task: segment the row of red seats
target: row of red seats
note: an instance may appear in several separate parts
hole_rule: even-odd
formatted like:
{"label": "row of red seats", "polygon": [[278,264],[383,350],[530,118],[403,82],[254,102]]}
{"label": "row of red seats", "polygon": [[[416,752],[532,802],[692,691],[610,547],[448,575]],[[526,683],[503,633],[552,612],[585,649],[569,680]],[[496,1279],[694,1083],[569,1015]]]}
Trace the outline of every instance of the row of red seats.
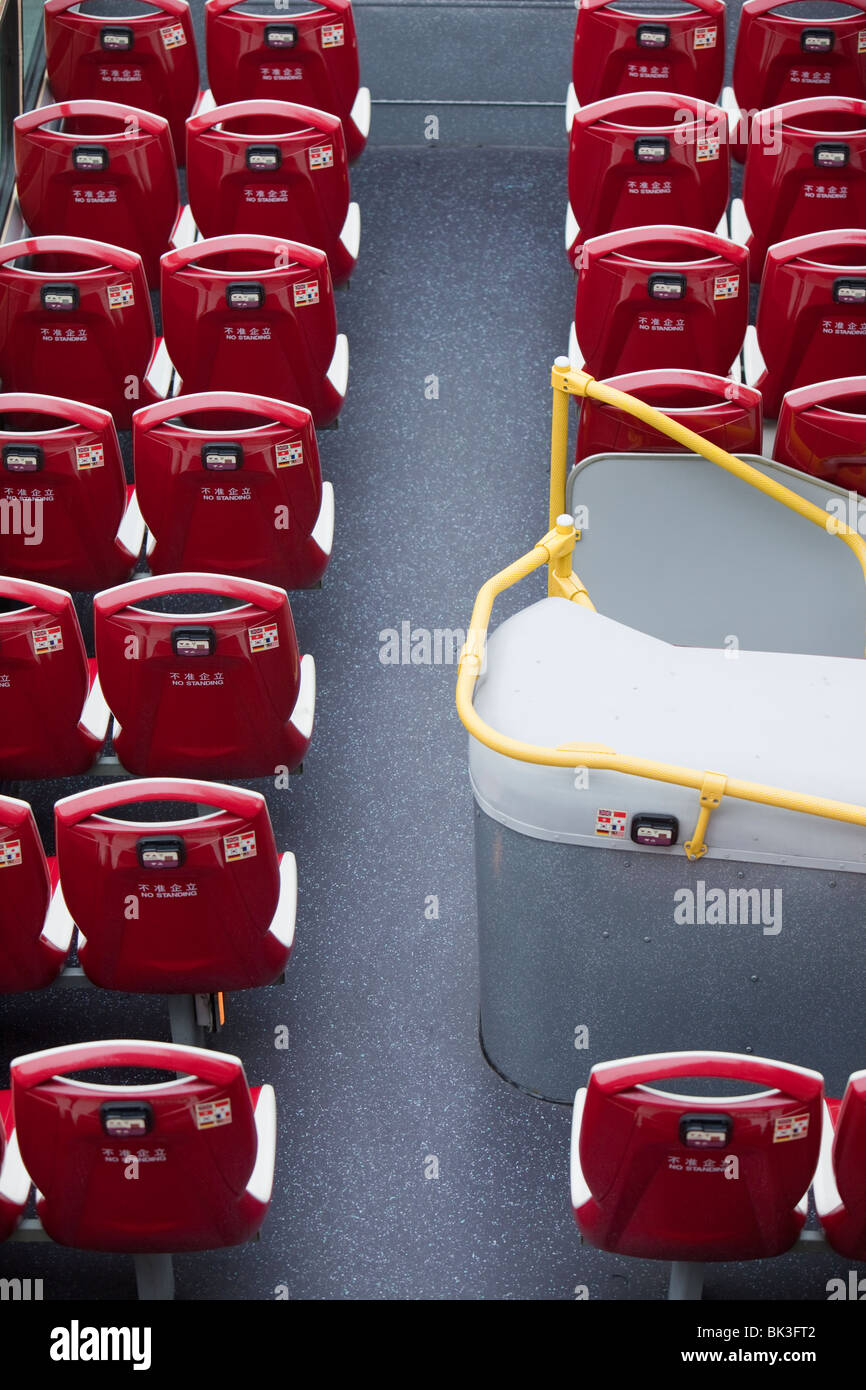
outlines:
{"label": "row of red seats", "polygon": [[[272,1086],[249,1087],[240,1058],[219,1052],[153,1042],[120,1040],[54,1048],[16,1058],[11,1064],[11,1091],[0,1091],[0,1241],[14,1236],[35,1185],[37,1218],[49,1239],[77,1249],[142,1255],[217,1249],[252,1240],[261,1227],[271,1199],[276,1151],[276,1106]],[[108,1068],[164,1073],[164,1079],[129,1085],[106,1083],[98,1074]]]}
{"label": "row of red seats", "polygon": [[117,433],[111,415],[91,406],[42,394],[0,394],[0,496],[0,573],[69,589],[94,591],[125,582],[139,563],[147,529],[146,559],[153,575],[189,571],[224,572],[293,590],[319,584],[330,558],[335,520],[332,484],[323,483],[315,431],[308,410],[266,397],[232,392],[211,392],[174,398],[139,409],[133,416],[134,489],[127,486]]}
{"label": "row of red seats", "polygon": [[[0,692],[4,713],[0,779],[25,779],[82,775],[93,767],[110,733],[121,766],[134,775],[246,778],[291,773],[299,768],[311,742],[315,709],[315,666],[312,656],[300,654],[286,590],[225,575],[186,573],[143,579],[103,591],[94,598],[95,661],[87,657],[72,597],[67,591],[0,576]],[[170,611],[165,601],[192,595],[208,598],[196,611]]]}
{"label": "row of red seats", "polygon": [[238,102],[201,113],[186,121],[188,211],[180,207],[177,169],[168,122],[162,117],[117,101],[72,100],[31,110],[14,121],[16,183],[20,210],[32,234],[39,236],[56,233],[93,239],[139,252],[150,288],[160,287],[160,258],[176,244],[193,241],[197,230],[205,238],[234,233],[265,234],[314,246],[326,253],[334,285],[345,284],[356,264],[360,238],[359,206],[351,201],[346,147],[340,118],[322,111],[281,101]]}
{"label": "row of red seats", "polygon": [[[294,941],[297,883],[294,854],[278,854],[265,798],[258,792],[216,783],[174,778],[121,782],[84,791],[58,801],[54,813],[57,858],[47,858],[29,804],[0,795],[0,994],[44,988],[56,980],[68,959],[77,928],[77,958],[87,978],[99,988],[139,993],[182,994],[227,992],[272,984],[286,969]],[[123,819],[124,811],[159,802],[159,819]]]}
{"label": "row of red seats", "polygon": [[688,368],[723,376],[738,370],[738,357],[744,347],[746,381],[762,393],[765,415],[776,417],[784,395],[793,389],[836,378],[866,374],[866,229],[845,229],[795,238],[770,248],[763,271],[755,328],[748,328],[749,251],[728,240],[700,230],[674,226],[650,226],[597,236],[583,245],[569,357],[598,378],[658,368]]}
{"label": "row of red seats", "polygon": [[[572,60],[572,89],[569,100],[570,109],[624,92],[671,91],[714,103],[720,96],[724,74],[725,50],[725,6],[722,0],[694,0],[683,12],[659,15],[614,7],[606,0],[579,0]],[[733,108],[751,113],[803,97],[805,89],[866,99],[866,0],[846,0],[846,14],[821,20],[784,13],[780,0],[746,0],[740,10],[733,73]]]}
{"label": "row of red seats", "polygon": [[[816,383],[787,393],[782,399],[771,456],[778,462],[848,490],[866,492],[866,375]],[[727,378],[685,369],[659,369],[608,378],[606,384],[634,395],[728,452],[763,455],[763,402],[758,390]],[[679,452],[683,447],[642,422],[609,405],[587,398],[582,404],[577,431],[576,462],[595,454],[611,452]]]}
{"label": "row of red seats", "polygon": [[[595,1065],[586,1088],[578,1091],[574,1104],[571,1152],[571,1201],[578,1227],[587,1243],[621,1255],[672,1261],[754,1260],[782,1254],[794,1247],[807,1218],[810,1185],[825,1239],[836,1252],[855,1260],[866,1260],[866,1070],[851,1075],[842,1101],[825,1098],[823,1077],[816,1071],[763,1058],[730,1053],[698,1051],[648,1055]],[[709,1078],[742,1083],[749,1090],[734,1096],[687,1095],[659,1087],[662,1081]]]}
{"label": "row of red seats", "polygon": [[[370,118],[370,93],[360,85],[356,31],[350,0],[324,0],[309,12],[280,18],[235,9],[236,0],[207,0],[205,8],[207,70],[214,100],[220,104],[259,99],[290,99],[341,118],[350,159],[359,156],[366,142]],[[116,21],[82,11],[78,0],[49,0],[44,9],[48,82],[56,100],[89,99],[114,100],[120,91],[134,95],[133,105],[168,119],[179,163],[185,158],[184,122],[206,103],[199,89],[199,63],[191,14],[186,0],[155,0],[148,10]]]}
{"label": "row of red seats", "polygon": [[[672,91],[625,94],[594,103],[575,114],[570,131],[566,249],[570,262],[579,269],[583,242],[597,235],[652,223],[690,226],[726,235],[730,176],[729,118],[720,107]],[[866,100],[822,94],[782,105],[753,117],[741,200],[735,201],[731,214],[732,238],[750,249],[750,279],[758,283],[769,246],[793,237],[866,224]]]}

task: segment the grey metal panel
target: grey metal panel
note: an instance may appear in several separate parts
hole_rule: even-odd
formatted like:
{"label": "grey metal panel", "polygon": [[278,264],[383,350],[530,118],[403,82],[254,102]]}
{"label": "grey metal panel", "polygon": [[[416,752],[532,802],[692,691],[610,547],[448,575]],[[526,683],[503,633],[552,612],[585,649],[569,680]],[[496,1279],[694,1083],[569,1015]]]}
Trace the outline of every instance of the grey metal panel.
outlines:
{"label": "grey metal panel", "polygon": [[[547,1099],[570,1103],[596,1062],[650,1052],[695,1048],[753,1052],[816,1068],[826,1076],[828,1094],[841,1095],[849,1073],[863,1066],[862,1004],[866,923],[860,876],[819,874],[800,868],[705,860],[694,865],[681,858],[607,854],[605,850],[550,843],[520,835],[475,809],[482,1041],[490,1063],[510,1082]],[[762,889],[769,893],[766,922],[677,925],[675,892],[688,888],[697,894],[700,881],[709,889]],[[587,1046],[575,1047],[579,1026],[588,1029]]]}
{"label": "grey metal panel", "polygon": [[[566,502],[571,513],[580,505],[588,508],[589,520],[576,547],[574,563],[598,610],[642,631],[684,645],[722,647],[732,638],[744,649],[863,657],[866,638],[866,587],[856,558],[845,544],[701,457],[688,454],[599,454],[582,461],[568,479]],[[745,459],[821,507],[847,505],[848,494],[778,464],[744,455]]]}

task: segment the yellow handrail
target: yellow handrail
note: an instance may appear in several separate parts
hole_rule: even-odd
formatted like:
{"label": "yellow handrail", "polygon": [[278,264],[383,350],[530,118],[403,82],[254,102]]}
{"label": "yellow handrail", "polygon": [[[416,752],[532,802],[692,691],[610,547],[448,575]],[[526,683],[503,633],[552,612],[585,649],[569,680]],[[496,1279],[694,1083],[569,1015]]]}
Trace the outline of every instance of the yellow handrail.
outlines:
{"label": "yellow handrail", "polygon": [[[828,514],[799,495],[635,398],[571,369],[562,358],[553,367],[554,407],[551,465],[551,528],[532,550],[488,580],[477,593],[467,638],[459,659],[456,698],[458,715],[470,734],[489,749],[516,760],[544,766],[606,770],[695,789],[700,793],[696,829],[684,847],[688,859],[696,860],[707,852],[704,835],[710,814],[725,796],[866,827],[866,807],[764,785],[715,773],[622,754],[596,743],[572,743],[554,748],[527,743],[498,732],[478,715],[472,699],[480,673],[493,603],[499,594],[546,564],[549,570],[549,593],[590,608],[594,607],[584,586],[570,568],[577,534],[570,516],[563,514],[567,443],[567,396],[591,396],[620,408],[680,442],[826,530]],[[856,554],[866,579],[866,545],[860,535],[835,520],[832,534],[838,534]]]}

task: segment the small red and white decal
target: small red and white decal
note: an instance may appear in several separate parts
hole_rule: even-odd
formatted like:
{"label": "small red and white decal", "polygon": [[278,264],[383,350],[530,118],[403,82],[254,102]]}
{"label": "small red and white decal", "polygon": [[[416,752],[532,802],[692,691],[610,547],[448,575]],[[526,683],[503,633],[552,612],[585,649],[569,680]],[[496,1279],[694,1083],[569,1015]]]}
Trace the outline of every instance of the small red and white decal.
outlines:
{"label": "small red and white decal", "polygon": [[597,812],[595,830],[596,835],[612,838],[624,838],[626,828],[627,812],[622,810],[599,809]]}
{"label": "small red and white decal", "polygon": [[321,31],[322,39],[322,44],[324,48],[332,48],[344,45],[344,24],[331,24],[323,26]]}
{"label": "small red and white decal", "polygon": [[196,1127],[200,1130],[226,1125],[232,1123],[231,1100],[227,1099],[205,1102],[200,1102],[195,1105],[195,1119]]}
{"label": "small red and white decal", "polygon": [[248,633],[251,652],[257,653],[279,647],[279,635],[277,623],[271,623],[248,629]]}
{"label": "small red and white decal", "polygon": [[32,637],[36,654],[41,654],[57,652],[63,650],[63,640],[62,629],[60,625],[52,626],[33,630]]}
{"label": "small red and white decal", "polygon": [[187,41],[182,25],[178,23],[160,28],[160,33],[165,49],[171,49],[186,45]]}
{"label": "small red and white decal", "polygon": [[858,31],[858,53],[866,52],[866,30]]}
{"label": "small red and white decal", "polygon": [[809,1127],[809,1115],[805,1114],[781,1117],[775,1120],[774,1125],[773,1142],[776,1143],[802,1139],[807,1136]]}
{"label": "small red and white decal", "polygon": [[319,170],[332,168],[334,164],[334,151],[332,145],[323,145],[309,148],[309,161],[311,170]]}
{"label": "small red and white decal", "polygon": [[293,467],[303,463],[303,444],[301,440],[277,444],[275,450],[277,468]]}
{"label": "small red and white decal", "polygon": [[110,308],[114,309],[130,307],[135,304],[134,287],[130,281],[122,284],[108,286],[108,299]]}
{"label": "small red and white decal", "polygon": [[694,44],[696,50],[703,50],[716,48],[717,42],[717,26],[707,26],[695,29]]}
{"label": "small red and white decal", "polygon": [[295,307],[300,307],[314,305],[319,303],[319,285],[317,280],[297,283],[293,284],[293,299]]}
{"label": "small red and white decal", "polygon": [[22,862],[22,857],[21,844],[19,840],[13,840],[0,843],[0,868],[19,866]]}
{"label": "small red and white decal", "polygon": [[76,465],[79,471],[102,467],[104,466],[104,449],[102,444],[76,446]]}
{"label": "small red and white decal", "polygon": [[696,158],[697,162],[705,162],[713,160],[717,160],[720,156],[720,140],[718,136],[707,136],[705,137],[699,137],[696,142]]}
{"label": "small red and white decal", "polygon": [[714,282],[714,301],[737,298],[739,293],[740,276],[737,274],[715,277]]}
{"label": "small red and white decal", "polygon": [[257,855],[255,831],[248,831],[228,835],[223,837],[224,851],[226,862],[236,862],[240,860],[249,859]]}

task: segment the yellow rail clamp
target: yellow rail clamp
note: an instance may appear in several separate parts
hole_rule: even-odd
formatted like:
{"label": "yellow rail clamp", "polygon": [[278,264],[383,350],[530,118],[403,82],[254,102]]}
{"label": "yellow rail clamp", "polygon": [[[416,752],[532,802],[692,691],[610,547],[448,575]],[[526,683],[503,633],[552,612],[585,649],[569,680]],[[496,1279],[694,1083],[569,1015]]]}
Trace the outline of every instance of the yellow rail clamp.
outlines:
{"label": "yellow rail clamp", "polygon": [[706,854],[708,847],[704,839],[711,812],[719,806],[726,789],[728,780],[725,775],[706,771],[700,793],[700,810],[692,838],[683,845],[688,860],[696,861]]}

